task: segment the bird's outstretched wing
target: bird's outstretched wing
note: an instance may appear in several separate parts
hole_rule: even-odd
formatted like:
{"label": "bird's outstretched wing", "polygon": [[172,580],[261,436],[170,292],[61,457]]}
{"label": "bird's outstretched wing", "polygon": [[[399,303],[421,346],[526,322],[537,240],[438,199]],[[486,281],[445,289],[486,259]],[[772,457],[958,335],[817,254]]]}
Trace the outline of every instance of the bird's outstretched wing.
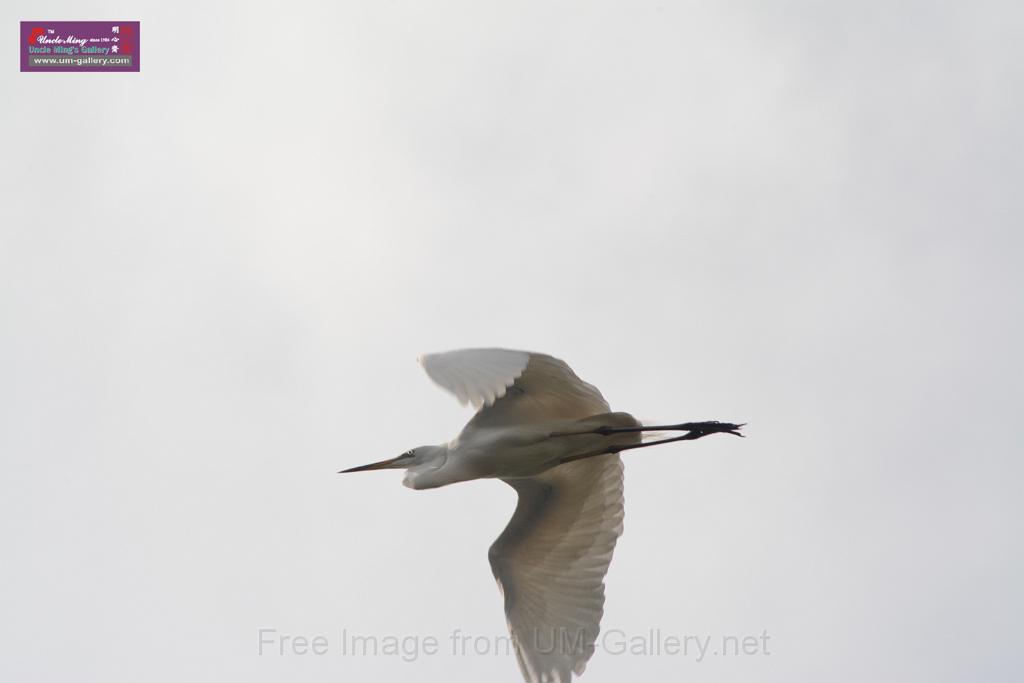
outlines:
{"label": "bird's outstretched wing", "polygon": [[420,361],[428,375],[433,381],[456,396],[463,404],[470,403],[480,409],[466,427],[477,428],[549,420],[582,418],[609,411],[608,405],[597,389],[579,378],[565,362],[544,354],[502,349],[466,349],[420,356]]}
{"label": "bird's outstretched wing", "polygon": [[[617,453],[563,464],[534,477],[504,480],[518,491],[519,502],[510,523],[489,550],[492,571],[503,594],[508,625],[522,673],[529,683],[569,683],[572,673],[581,674],[593,652],[604,604],[604,578],[623,527],[623,465]],[[599,390],[579,378],[565,362],[544,354],[500,349],[470,349],[422,356],[420,360],[431,379],[460,399],[480,408],[466,428],[486,428],[548,420],[581,419],[610,411]]]}
{"label": "bird's outstretched wing", "polygon": [[617,453],[564,464],[535,477],[505,480],[518,491],[519,500],[515,513],[504,531],[490,548],[489,559],[504,600],[508,625],[522,673],[528,683],[569,683],[572,671],[580,676],[594,651],[604,604],[604,580],[617,540],[623,529],[623,465]]}

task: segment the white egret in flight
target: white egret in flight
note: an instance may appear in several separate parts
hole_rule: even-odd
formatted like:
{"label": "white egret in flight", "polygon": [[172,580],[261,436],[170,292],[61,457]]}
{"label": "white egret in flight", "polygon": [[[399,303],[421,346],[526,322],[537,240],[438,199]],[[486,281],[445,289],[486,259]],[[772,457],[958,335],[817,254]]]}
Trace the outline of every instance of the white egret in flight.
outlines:
{"label": "white egret in flight", "polygon": [[[721,433],[738,434],[742,425],[716,421],[644,426],[628,413],[613,412],[597,388],[581,380],[564,361],[543,354],[501,349],[468,349],[421,356],[420,361],[430,378],[464,403],[472,403],[478,410],[455,439],[445,444],[417,447],[389,460],[344,470],[343,473],[394,468],[406,468],[403,484],[414,489],[427,489],[479,478],[501,478],[518,492],[518,503],[510,522],[489,550],[489,560],[504,601],[508,627],[522,674],[528,683],[569,683],[572,672],[580,676],[594,650],[604,603],[604,580],[617,539],[622,534],[624,509],[622,451]],[[644,431],[662,432],[681,431],[684,435],[642,442]]]}

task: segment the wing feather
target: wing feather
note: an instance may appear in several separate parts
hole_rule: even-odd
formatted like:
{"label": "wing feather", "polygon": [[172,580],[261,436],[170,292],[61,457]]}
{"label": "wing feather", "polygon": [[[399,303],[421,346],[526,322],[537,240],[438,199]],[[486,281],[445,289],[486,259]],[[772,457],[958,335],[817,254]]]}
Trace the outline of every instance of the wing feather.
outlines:
{"label": "wing feather", "polygon": [[581,675],[594,650],[604,606],[604,580],[617,540],[623,529],[624,506],[622,461],[616,454],[565,464],[536,477],[505,480],[519,493],[519,502],[510,523],[488,552],[492,570],[504,597],[507,621],[521,670],[528,683],[569,683],[572,672]]}
{"label": "wing feather", "polygon": [[[569,683],[573,672],[581,675],[594,650],[604,606],[604,581],[617,540],[624,527],[623,463],[616,453],[568,463],[527,478],[505,479],[518,492],[518,503],[511,521],[488,551],[494,577],[504,597],[506,617],[521,670],[528,683]],[[488,428],[551,420],[587,418],[611,410],[599,390],[579,378],[565,362],[544,354],[500,349],[469,349],[422,356],[420,360],[430,378],[462,401],[480,408],[465,429]]]}
{"label": "wing feather", "polygon": [[579,378],[565,362],[545,354],[501,349],[466,349],[421,356],[420,361],[430,378],[441,387],[454,394],[463,404],[471,403],[479,409],[466,427],[476,428],[546,420],[583,418],[607,411],[608,405],[597,388]]}
{"label": "wing feather", "polygon": [[419,360],[429,377],[441,387],[454,394],[463,405],[470,403],[478,409],[483,405],[491,405],[505,394],[507,389],[522,375],[528,364],[530,357],[528,352],[499,349],[467,349],[456,351],[422,355]]}

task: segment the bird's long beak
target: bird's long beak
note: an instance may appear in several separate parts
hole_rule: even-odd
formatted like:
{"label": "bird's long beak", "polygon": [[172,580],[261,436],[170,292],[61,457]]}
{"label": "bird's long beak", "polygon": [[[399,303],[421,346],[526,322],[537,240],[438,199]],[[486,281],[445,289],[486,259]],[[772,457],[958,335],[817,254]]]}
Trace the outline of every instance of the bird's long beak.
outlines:
{"label": "bird's long beak", "polygon": [[337,473],[348,473],[384,469],[404,468],[412,458],[409,454],[403,454],[398,457],[374,463],[355,467],[340,471]]}

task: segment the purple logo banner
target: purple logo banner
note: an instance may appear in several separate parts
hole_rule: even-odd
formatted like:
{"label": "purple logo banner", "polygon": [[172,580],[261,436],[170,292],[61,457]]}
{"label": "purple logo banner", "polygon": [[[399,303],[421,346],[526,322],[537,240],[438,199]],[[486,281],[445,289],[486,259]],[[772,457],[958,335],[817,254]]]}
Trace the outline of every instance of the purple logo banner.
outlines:
{"label": "purple logo banner", "polygon": [[20,25],[21,72],[138,72],[140,68],[139,46],[140,36],[140,21],[22,21]]}

